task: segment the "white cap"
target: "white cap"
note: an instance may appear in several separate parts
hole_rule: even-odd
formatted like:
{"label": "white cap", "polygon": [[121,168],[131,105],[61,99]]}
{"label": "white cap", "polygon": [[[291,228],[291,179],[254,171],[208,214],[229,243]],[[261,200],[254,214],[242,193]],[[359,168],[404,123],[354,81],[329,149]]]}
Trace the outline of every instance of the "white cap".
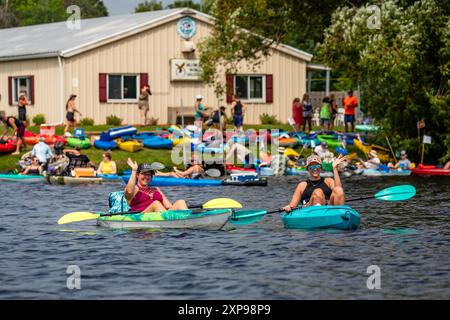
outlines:
{"label": "white cap", "polygon": [[196,98],[197,100],[202,99],[203,99],[203,96],[199,94],[196,96]]}

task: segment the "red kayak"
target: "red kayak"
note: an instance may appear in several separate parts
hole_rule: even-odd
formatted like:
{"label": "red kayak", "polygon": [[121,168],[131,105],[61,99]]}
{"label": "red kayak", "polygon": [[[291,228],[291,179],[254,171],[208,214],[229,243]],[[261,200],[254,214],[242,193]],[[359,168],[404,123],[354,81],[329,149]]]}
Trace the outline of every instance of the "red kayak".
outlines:
{"label": "red kayak", "polygon": [[425,165],[419,164],[417,168],[412,169],[411,172],[412,175],[423,176],[441,176],[450,175],[450,169],[444,169],[435,167],[437,166],[429,165]]}
{"label": "red kayak", "polygon": [[237,165],[226,164],[226,168],[228,172],[235,171],[253,172],[256,172],[256,169],[254,168],[246,168],[235,166]]}
{"label": "red kayak", "polygon": [[[34,145],[38,143],[41,136],[40,134],[36,134],[32,132],[26,131],[24,135],[25,142],[30,145]],[[62,137],[63,136],[51,135],[53,136],[44,135],[46,145],[47,144],[52,145],[60,141],[66,144],[66,138]]]}
{"label": "red kayak", "polygon": [[7,143],[3,144],[0,144],[0,154],[5,154],[14,152],[16,149],[16,141],[14,140],[8,140]]}

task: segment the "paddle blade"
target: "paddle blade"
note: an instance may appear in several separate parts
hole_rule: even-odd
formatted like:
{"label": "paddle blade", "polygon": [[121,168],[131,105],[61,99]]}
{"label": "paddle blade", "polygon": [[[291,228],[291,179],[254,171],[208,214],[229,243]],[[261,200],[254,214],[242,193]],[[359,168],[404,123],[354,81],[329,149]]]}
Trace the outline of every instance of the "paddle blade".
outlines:
{"label": "paddle blade", "polygon": [[213,209],[242,208],[242,205],[238,202],[232,199],[228,198],[217,198],[209,201],[204,204],[203,204],[202,208],[205,209]]}
{"label": "paddle blade", "polygon": [[232,212],[232,214],[229,219],[229,222],[233,224],[240,225],[244,225],[254,223],[259,221],[260,220],[266,215],[267,211],[265,210],[237,210]]}
{"label": "paddle blade", "polygon": [[380,200],[389,201],[397,201],[406,200],[411,198],[415,196],[416,192],[416,190],[414,186],[410,185],[399,185],[401,186],[396,186],[384,189],[375,194],[375,198]]}
{"label": "paddle blade", "polygon": [[100,214],[96,214],[88,212],[73,212],[68,214],[67,214],[60,218],[57,223],[60,224],[64,224],[81,221],[99,218]]}
{"label": "paddle blade", "polygon": [[161,163],[157,162],[153,162],[151,165],[151,169],[154,170],[163,170],[165,167],[165,165]]}
{"label": "paddle blade", "polygon": [[221,174],[220,170],[214,168],[210,168],[212,169],[209,169],[205,171],[206,175],[210,176],[211,177],[220,177],[221,175]]}

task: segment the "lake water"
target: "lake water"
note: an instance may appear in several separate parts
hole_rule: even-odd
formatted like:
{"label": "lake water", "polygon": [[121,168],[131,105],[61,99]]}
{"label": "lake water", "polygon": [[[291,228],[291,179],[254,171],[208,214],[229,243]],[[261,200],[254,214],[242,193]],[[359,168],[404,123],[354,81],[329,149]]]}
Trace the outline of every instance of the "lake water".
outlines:
{"label": "lake water", "polygon": [[[361,228],[354,231],[305,231],[284,229],[279,214],[267,215],[260,222],[240,227],[227,225],[225,231],[166,230],[161,232],[113,230],[97,227],[94,220],[61,226],[55,223],[64,214],[75,211],[106,211],[108,193],[124,188],[122,184],[71,186],[0,183],[2,199],[0,234],[0,299],[265,299],[450,299],[450,244],[449,229],[450,207],[450,179],[445,177],[429,178],[400,177],[378,178],[350,177],[343,182],[348,197],[371,195],[384,188],[405,183],[415,185],[418,194],[411,200],[400,202],[386,202],[375,200],[353,202],[352,206],[362,214]],[[244,204],[245,208],[276,209],[288,203],[298,181],[299,177],[270,178],[268,187],[221,187],[209,188],[167,187],[162,189],[171,201],[181,198],[197,204],[218,197],[230,197]],[[81,272],[81,290],[67,289],[67,267],[77,265]],[[379,266],[381,288],[372,290],[367,288],[368,266]]]}

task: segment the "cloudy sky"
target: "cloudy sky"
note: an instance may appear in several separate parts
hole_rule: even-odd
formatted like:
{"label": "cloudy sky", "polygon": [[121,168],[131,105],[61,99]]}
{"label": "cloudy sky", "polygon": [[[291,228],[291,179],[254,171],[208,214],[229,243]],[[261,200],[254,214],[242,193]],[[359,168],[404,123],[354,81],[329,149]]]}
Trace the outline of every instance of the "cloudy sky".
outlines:
{"label": "cloudy sky", "polygon": [[[134,8],[140,3],[145,1],[143,0],[103,0],[104,3],[108,9],[109,14],[110,16],[117,15],[126,14],[134,12]],[[157,0],[162,2],[164,6],[168,4],[173,3],[173,0]],[[194,1],[197,2],[201,2],[198,0]]]}

